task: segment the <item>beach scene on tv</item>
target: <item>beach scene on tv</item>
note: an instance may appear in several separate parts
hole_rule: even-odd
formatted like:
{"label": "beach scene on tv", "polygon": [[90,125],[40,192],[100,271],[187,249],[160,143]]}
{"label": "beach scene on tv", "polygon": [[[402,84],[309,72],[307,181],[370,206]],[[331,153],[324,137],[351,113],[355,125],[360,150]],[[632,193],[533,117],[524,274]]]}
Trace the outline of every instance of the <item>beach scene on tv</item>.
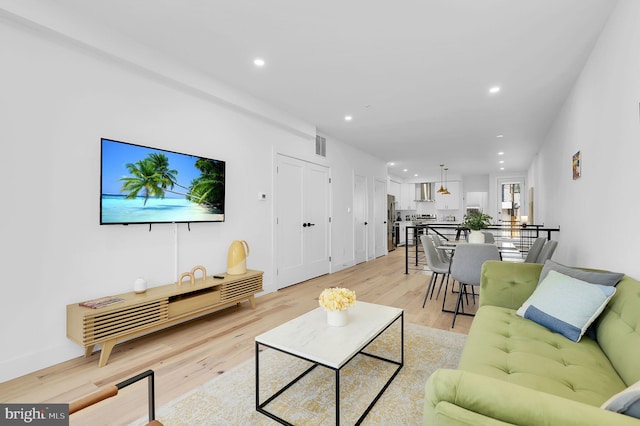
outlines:
{"label": "beach scene on tv", "polygon": [[126,224],[139,223],[224,221],[225,163],[221,161],[104,139],[102,139],[101,224]]}

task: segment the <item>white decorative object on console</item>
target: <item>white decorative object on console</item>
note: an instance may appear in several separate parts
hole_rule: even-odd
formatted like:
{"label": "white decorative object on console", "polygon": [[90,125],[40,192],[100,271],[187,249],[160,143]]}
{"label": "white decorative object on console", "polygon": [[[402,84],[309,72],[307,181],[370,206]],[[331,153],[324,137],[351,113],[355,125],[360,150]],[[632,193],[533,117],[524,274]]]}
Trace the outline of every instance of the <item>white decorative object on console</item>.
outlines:
{"label": "white decorative object on console", "polygon": [[134,286],[133,286],[135,294],[136,293],[143,293],[146,291],[147,287],[147,283],[145,279],[141,277],[138,277],[134,282]]}

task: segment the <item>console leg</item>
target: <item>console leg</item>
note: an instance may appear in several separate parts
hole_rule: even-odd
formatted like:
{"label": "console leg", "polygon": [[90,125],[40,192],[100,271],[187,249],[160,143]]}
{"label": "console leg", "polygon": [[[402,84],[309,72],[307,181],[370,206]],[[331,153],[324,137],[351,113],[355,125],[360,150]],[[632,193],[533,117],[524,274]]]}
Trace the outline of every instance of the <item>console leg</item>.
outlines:
{"label": "console leg", "polygon": [[104,367],[107,363],[111,352],[116,343],[116,342],[115,338],[114,340],[110,340],[105,342],[100,346],[102,346],[99,363],[99,367]]}
{"label": "console leg", "polygon": [[254,295],[251,295],[248,300],[249,300],[249,301],[251,305],[252,309],[254,309],[256,308],[256,304]]}
{"label": "console leg", "polygon": [[85,347],[85,357],[87,357],[91,356],[95,347],[95,343],[94,345],[92,345]]}

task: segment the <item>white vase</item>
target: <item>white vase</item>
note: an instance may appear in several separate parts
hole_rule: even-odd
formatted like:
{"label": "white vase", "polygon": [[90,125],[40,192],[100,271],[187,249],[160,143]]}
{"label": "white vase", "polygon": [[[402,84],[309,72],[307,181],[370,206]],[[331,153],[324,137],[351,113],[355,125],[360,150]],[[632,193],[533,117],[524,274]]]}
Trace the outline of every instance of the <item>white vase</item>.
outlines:
{"label": "white vase", "polygon": [[336,311],[327,310],[327,325],[332,326],[341,327],[346,325],[348,321],[348,310],[344,310]]}
{"label": "white vase", "polygon": [[145,279],[140,277],[134,281],[134,292],[137,293],[143,293],[145,292],[147,288],[147,284]]}
{"label": "white vase", "polygon": [[483,231],[476,230],[472,230],[470,233],[468,241],[470,243],[481,244],[485,242],[485,237],[484,233],[481,232]]}

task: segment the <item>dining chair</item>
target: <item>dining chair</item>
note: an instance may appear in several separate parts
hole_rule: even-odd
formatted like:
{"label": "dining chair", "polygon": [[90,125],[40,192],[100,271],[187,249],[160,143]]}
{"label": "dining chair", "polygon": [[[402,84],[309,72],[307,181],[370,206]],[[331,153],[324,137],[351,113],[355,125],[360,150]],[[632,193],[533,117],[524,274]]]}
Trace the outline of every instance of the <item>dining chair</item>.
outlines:
{"label": "dining chair", "polygon": [[[450,255],[444,250],[440,250],[436,249],[437,253],[440,258],[443,262],[450,262]],[[444,245],[443,241],[440,238],[437,234],[433,234],[432,237],[433,242],[436,248]]]}
{"label": "dining chair", "polygon": [[545,243],[536,259],[535,263],[545,264],[546,260],[551,259],[551,258],[557,247],[558,241],[550,240]]}
{"label": "dining chair", "polygon": [[537,237],[534,241],[530,247],[526,257],[524,261],[526,263],[536,263],[538,257],[546,241],[546,237]]}
{"label": "dining chair", "polygon": [[[467,315],[473,315],[464,312],[462,297],[463,292],[468,293],[467,287],[471,286],[474,302],[475,304],[475,292],[474,287],[479,287],[480,284],[481,270],[483,263],[489,260],[500,260],[499,250],[495,244],[461,244],[456,247],[456,251],[451,264],[451,276],[454,281],[458,281],[460,286],[453,316],[452,327],[453,329],[458,314]],[[445,299],[446,297],[446,288],[445,290]]]}
{"label": "dining chair", "polygon": [[488,231],[482,231],[482,234],[483,233],[485,238],[484,242],[487,243],[495,243],[495,239],[494,234]]}
{"label": "dining chair", "polygon": [[430,292],[433,298],[433,291],[434,291],[438,275],[441,276],[439,292],[446,279],[448,282],[450,263],[442,261],[437,252],[433,239],[431,235],[421,235],[420,238],[425,254],[428,266],[432,273],[426,291],[422,307],[424,308]]}

